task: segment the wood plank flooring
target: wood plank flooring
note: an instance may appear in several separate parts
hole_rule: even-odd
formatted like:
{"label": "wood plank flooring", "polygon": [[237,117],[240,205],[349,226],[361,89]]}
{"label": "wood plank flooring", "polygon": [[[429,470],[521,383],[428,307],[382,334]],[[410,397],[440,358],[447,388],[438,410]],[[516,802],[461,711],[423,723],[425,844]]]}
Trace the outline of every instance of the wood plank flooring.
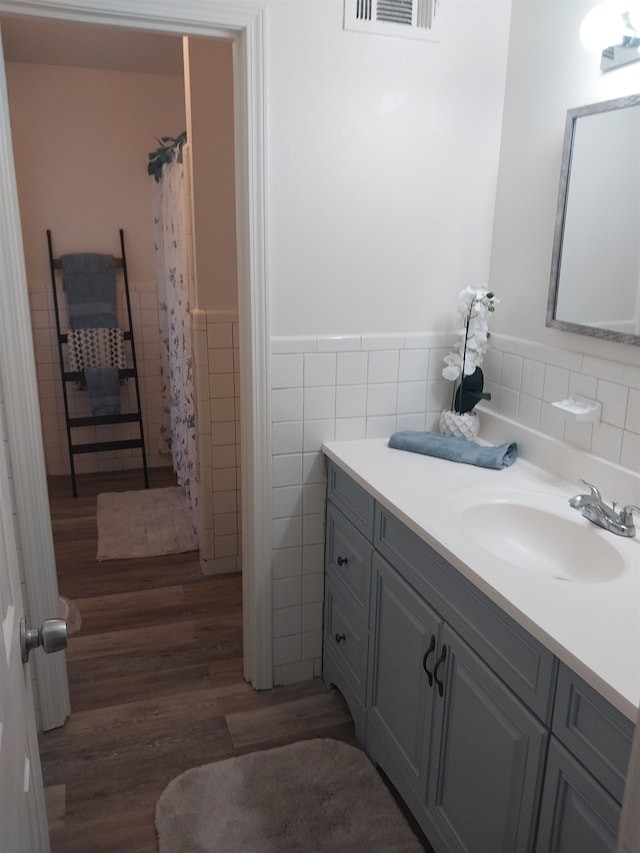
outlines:
{"label": "wood plank flooring", "polygon": [[[70,637],[67,655],[73,715],[64,727],[41,735],[40,742],[44,779],[50,806],[50,834],[53,853],[154,853],[157,849],[153,818],[157,798],[173,777],[191,767],[250,751],[313,737],[333,737],[355,744],[351,717],[339,693],[327,690],[320,680],[258,693],[245,683],[242,673],[242,610],[240,574],[204,578],[195,553],[97,563],[96,494],[142,488],[140,472],[79,476],[79,498],[72,499],[69,477],[51,478],[49,489],[60,593],[77,604],[83,621],[79,632]],[[151,487],[174,485],[170,470],[150,470]]]}

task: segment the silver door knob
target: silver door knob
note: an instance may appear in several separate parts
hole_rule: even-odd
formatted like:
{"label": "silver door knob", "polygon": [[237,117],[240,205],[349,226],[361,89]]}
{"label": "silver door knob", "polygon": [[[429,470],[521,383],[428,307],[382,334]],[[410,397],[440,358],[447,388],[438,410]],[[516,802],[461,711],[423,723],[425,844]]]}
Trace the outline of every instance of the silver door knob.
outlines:
{"label": "silver door knob", "polygon": [[20,623],[20,639],[22,662],[26,663],[32,650],[40,645],[47,654],[61,651],[67,647],[67,625],[66,620],[59,618],[44,619],[40,629],[28,627],[27,620],[23,617]]}

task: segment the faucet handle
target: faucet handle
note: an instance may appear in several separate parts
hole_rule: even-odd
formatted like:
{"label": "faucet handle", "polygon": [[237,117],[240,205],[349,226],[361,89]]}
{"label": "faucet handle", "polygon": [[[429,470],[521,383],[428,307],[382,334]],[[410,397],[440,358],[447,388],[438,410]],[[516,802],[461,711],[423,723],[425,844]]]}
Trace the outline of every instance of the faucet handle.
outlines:
{"label": "faucet handle", "polygon": [[596,501],[600,503],[602,502],[602,497],[600,492],[598,488],[584,480],[580,478],[579,484],[589,489],[592,498]]}
{"label": "faucet handle", "polygon": [[640,514],[640,507],[631,504],[627,505],[620,510],[619,515],[620,523],[624,524],[629,525],[633,524],[633,513],[634,511]]}

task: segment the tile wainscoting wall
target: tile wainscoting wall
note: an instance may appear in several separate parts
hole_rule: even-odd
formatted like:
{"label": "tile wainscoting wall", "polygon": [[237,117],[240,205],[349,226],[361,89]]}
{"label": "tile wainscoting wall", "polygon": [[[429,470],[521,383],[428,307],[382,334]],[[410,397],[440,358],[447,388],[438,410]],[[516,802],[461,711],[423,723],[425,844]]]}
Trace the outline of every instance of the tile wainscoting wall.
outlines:
{"label": "tile wainscoting wall", "polygon": [[239,571],[242,567],[241,546],[241,468],[238,316],[233,314],[195,309],[192,313],[193,348],[195,363],[199,466],[200,564],[205,575]]}
{"label": "tile wainscoting wall", "polygon": [[[450,405],[452,385],[442,378],[443,357],[451,348],[451,339],[442,333],[289,337],[272,337],[272,383],[273,647],[274,684],[287,684],[321,674],[323,588],[325,470],[320,447],[325,440],[385,437],[399,429],[427,429],[436,431],[440,410]],[[483,365],[492,408],[508,417],[608,460],[640,473],[640,368],[495,334]],[[570,423],[550,404],[574,393],[602,402],[602,421],[599,425]]]}

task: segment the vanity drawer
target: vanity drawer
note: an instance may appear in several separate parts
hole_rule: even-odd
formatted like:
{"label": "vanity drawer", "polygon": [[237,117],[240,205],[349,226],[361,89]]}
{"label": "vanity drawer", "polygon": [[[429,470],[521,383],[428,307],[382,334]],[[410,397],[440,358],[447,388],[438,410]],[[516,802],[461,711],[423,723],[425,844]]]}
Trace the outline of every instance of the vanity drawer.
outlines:
{"label": "vanity drawer", "polygon": [[554,655],[475,587],[442,557],[384,508],[376,505],[374,547],[381,552],[399,572],[463,638],[488,665],[542,721],[550,722],[556,667]]}
{"label": "vanity drawer", "polygon": [[333,463],[329,462],[327,481],[327,496],[344,514],[370,542],[373,536],[374,500],[369,494],[342,470]]}
{"label": "vanity drawer", "polygon": [[618,802],[622,802],[625,780],[634,730],[633,723],[561,662],[559,669],[552,726],[553,733],[582,763]]}
{"label": "vanity drawer", "polygon": [[326,569],[328,577],[345,586],[358,606],[368,613],[370,589],[372,546],[332,503],[327,503],[326,551]]}
{"label": "vanity drawer", "polygon": [[324,645],[347,675],[350,686],[359,701],[364,704],[366,695],[366,681],[368,642],[368,614],[350,604],[341,591],[340,591],[328,580],[325,590]]}

